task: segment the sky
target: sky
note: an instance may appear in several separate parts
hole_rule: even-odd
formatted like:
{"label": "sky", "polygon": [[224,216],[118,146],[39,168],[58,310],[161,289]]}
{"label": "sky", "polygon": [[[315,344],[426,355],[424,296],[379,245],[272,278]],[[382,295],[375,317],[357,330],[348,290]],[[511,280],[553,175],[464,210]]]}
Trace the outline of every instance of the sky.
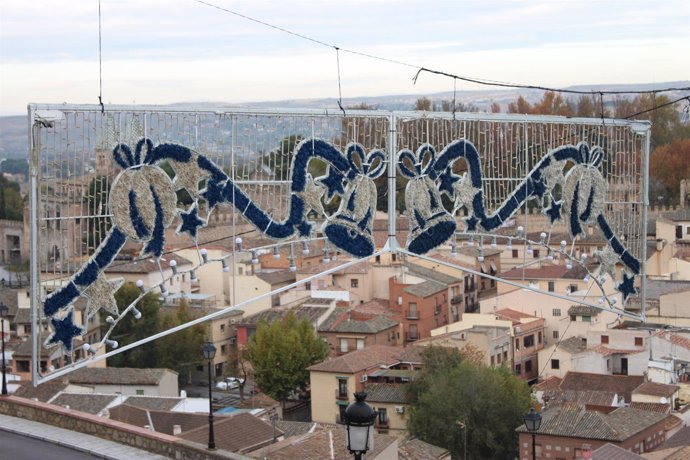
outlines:
{"label": "sky", "polygon": [[[208,101],[238,103],[295,99],[338,98],[338,64],[340,60],[340,85],[343,98],[405,94],[428,94],[453,90],[453,79],[423,73],[414,85],[412,80],[419,66],[459,75],[504,82],[560,87],[577,84],[652,83],[690,79],[690,1],[686,0],[446,0],[350,0],[346,1],[254,0],[203,0],[217,7],[194,0],[101,0],[101,49],[99,66],[99,0],[40,1],[2,0],[0,7],[0,115],[26,114],[27,103],[97,104],[101,90],[105,104],[159,104]],[[341,51],[267,27],[216,8],[221,7],[338,47]],[[404,65],[359,56],[347,49],[410,64]],[[457,90],[478,89],[477,85],[457,81]]]}

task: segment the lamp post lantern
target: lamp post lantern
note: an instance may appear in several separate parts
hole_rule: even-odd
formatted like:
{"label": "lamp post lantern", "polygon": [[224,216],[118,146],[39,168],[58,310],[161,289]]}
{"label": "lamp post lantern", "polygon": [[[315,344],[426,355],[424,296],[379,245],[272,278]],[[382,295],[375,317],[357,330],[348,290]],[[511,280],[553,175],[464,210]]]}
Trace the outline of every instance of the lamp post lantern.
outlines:
{"label": "lamp post lantern", "polygon": [[214,422],[212,402],[212,374],[211,370],[212,366],[212,361],[215,357],[216,349],[212,342],[208,341],[202,347],[203,356],[208,362],[208,377],[209,399],[209,426],[208,449],[215,449],[214,426]]}
{"label": "lamp post lantern", "polygon": [[1,329],[2,337],[1,335],[2,343],[2,390],[1,395],[8,395],[7,387],[6,378],[6,371],[5,348],[5,335],[4,320],[7,314],[9,309],[4,303],[5,302],[0,301],[0,317]]}
{"label": "lamp post lantern", "polygon": [[536,433],[539,431],[542,419],[541,413],[536,412],[534,408],[530,408],[529,412],[523,417],[526,427],[527,431],[531,433],[532,437],[532,456],[533,460],[536,460]]}
{"label": "lamp post lantern", "polygon": [[356,401],[350,404],[345,411],[345,418],[347,429],[347,447],[350,453],[354,454],[354,460],[361,460],[364,453],[373,448],[374,444],[373,429],[374,422],[376,418],[376,413],[372,407],[365,402],[367,394],[363,391],[354,393]]}

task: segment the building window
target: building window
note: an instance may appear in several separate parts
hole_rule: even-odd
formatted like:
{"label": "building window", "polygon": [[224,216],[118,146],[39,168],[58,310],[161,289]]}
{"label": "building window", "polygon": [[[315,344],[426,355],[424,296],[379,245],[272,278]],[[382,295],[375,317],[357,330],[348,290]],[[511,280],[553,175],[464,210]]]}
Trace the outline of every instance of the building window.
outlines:
{"label": "building window", "polygon": [[609,336],[607,335],[602,335],[601,338],[601,344],[608,344],[609,342]]}
{"label": "building window", "polygon": [[495,363],[495,359],[494,355],[491,355],[490,359],[491,365],[492,367]]}
{"label": "building window", "polygon": [[541,344],[542,342],[542,333],[540,330],[538,333],[538,343]]}
{"label": "building window", "polygon": [[384,425],[388,424],[388,422],[387,409],[383,408],[379,408],[378,411],[378,420],[379,424]]}
{"label": "building window", "polygon": [[222,346],[221,344],[221,354],[223,355],[227,355],[227,345],[223,344]]}
{"label": "building window", "polygon": [[512,258],[517,259],[518,257],[518,251],[517,249],[513,249],[512,252]]}
{"label": "building window", "polygon": [[550,292],[554,292],[555,290],[555,282],[553,281],[548,281],[548,291]]}
{"label": "building window", "polygon": [[505,350],[503,352],[503,360],[506,361],[507,361],[508,357],[508,352],[509,351]]}
{"label": "building window", "polygon": [[529,360],[525,362],[525,373],[530,373],[532,370],[532,362],[533,361]]}
{"label": "building window", "polygon": [[553,332],[552,330],[552,335],[553,339],[558,339],[559,337],[559,332],[558,330],[554,330]]}
{"label": "building window", "polygon": [[540,256],[540,250],[536,249],[534,249],[533,252],[533,258],[538,259]]}
{"label": "building window", "polygon": [[350,280],[351,288],[358,288],[358,279],[354,278]]}
{"label": "building window", "polygon": [[347,379],[338,379],[338,393],[339,397],[343,398],[347,398],[348,396],[348,390]]}
{"label": "building window", "polygon": [[587,315],[583,315],[582,318],[582,322],[592,323],[591,322],[591,316]]}
{"label": "building window", "polygon": [[311,282],[306,282],[305,285],[305,290],[306,290],[310,291],[311,289]]}
{"label": "building window", "polygon": [[344,353],[348,352],[348,340],[346,339],[340,339],[340,352]]}
{"label": "building window", "polygon": [[144,390],[142,389],[136,389],[136,395],[144,395]]}
{"label": "building window", "polygon": [[643,338],[641,337],[635,337],[634,340],[634,344],[639,347],[643,346]]}
{"label": "building window", "polygon": [[551,359],[551,369],[560,369],[560,364],[559,359]]}
{"label": "building window", "polygon": [[220,331],[223,332],[225,331],[225,324],[221,324],[220,327]]}
{"label": "building window", "polygon": [[521,364],[516,364],[515,367],[515,374],[517,375],[521,375]]}
{"label": "building window", "polygon": [[553,308],[555,309],[552,309],[552,316],[557,317],[561,316],[561,309],[557,308]]}
{"label": "building window", "polygon": [[517,339],[515,339],[515,348],[516,350],[520,350],[520,342],[519,338]]}
{"label": "building window", "polygon": [[528,348],[534,346],[534,334],[527,336],[524,337],[523,342],[525,348]]}
{"label": "building window", "polygon": [[568,291],[571,293],[578,291],[578,286],[575,284],[570,284],[568,288]]}
{"label": "building window", "polygon": [[365,344],[365,340],[363,339],[357,339],[356,342],[356,346],[357,350],[359,350],[363,349]]}

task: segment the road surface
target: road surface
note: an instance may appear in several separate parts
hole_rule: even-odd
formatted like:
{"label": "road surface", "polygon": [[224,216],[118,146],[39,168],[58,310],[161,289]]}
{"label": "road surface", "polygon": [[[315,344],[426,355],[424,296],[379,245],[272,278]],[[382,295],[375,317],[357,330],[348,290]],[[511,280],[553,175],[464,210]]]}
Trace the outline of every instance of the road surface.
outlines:
{"label": "road surface", "polygon": [[3,459],[20,460],[83,460],[102,459],[102,456],[95,456],[53,443],[0,430],[0,447]]}

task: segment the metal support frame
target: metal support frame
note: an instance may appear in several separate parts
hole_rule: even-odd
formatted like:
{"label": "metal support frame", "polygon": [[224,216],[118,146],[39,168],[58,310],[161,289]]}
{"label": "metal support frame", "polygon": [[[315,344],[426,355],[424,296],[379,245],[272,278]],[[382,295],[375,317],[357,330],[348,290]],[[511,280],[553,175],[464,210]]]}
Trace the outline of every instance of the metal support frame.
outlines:
{"label": "metal support frame", "polygon": [[[388,200],[388,237],[383,249],[363,259],[352,260],[318,274],[310,276],[300,281],[239,303],[235,302],[234,292],[232,306],[103,354],[91,356],[87,359],[72,363],[47,375],[41,375],[39,355],[40,308],[43,295],[40,288],[40,272],[37,254],[40,247],[38,223],[39,219],[41,132],[43,125],[35,116],[37,110],[64,110],[100,113],[100,106],[84,105],[29,105],[30,163],[30,177],[31,199],[30,206],[31,228],[31,278],[32,340],[34,345],[32,353],[32,377],[35,384],[51,380],[85,366],[194,325],[218,318],[255,301],[278,294],[382,254],[393,253],[416,257],[490,279],[557,298],[611,312],[624,317],[638,320],[646,318],[644,314],[646,290],[643,276],[641,291],[642,310],[640,315],[606,306],[592,304],[578,299],[551,292],[544,292],[536,288],[440,260],[412,253],[402,247],[397,239],[396,204],[397,154],[399,148],[399,123],[421,118],[418,112],[360,111],[348,111],[347,117],[387,118],[388,122],[388,131],[386,135]],[[144,115],[159,112],[167,114],[214,114],[219,117],[232,117],[232,132],[237,130],[235,117],[242,115],[275,117],[281,115],[299,117],[342,117],[338,114],[330,114],[315,110],[269,110],[233,109],[230,113],[223,110],[196,110],[192,107],[174,107],[111,106],[110,110]],[[524,124],[526,130],[527,123],[536,122],[559,125],[594,125],[594,119],[570,118],[552,116],[536,117],[508,114],[466,114],[436,113],[432,116],[441,120],[455,120],[455,116],[462,117],[464,135],[472,140],[467,134],[466,123],[484,121]],[[645,122],[622,120],[606,120],[606,126],[628,128],[645,137],[642,166],[642,192],[643,196],[642,223],[642,237],[646,236],[646,207],[648,203],[648,178],[643,174],[647,171],[650,140],[649,123]],[[231,147],[232,163],[235,162],[235,139],[233,135]],[[265,183],[284,184],[285,180],[270,180]],[[199,142],[200,134],[195,128],[194,135],[195,143]],[[646,258],[646,245],[642,244],[642,259]],[[235,223],[233,219],[233,242],[235,235]],[[243,180],[237,183],[250,183]]]}

